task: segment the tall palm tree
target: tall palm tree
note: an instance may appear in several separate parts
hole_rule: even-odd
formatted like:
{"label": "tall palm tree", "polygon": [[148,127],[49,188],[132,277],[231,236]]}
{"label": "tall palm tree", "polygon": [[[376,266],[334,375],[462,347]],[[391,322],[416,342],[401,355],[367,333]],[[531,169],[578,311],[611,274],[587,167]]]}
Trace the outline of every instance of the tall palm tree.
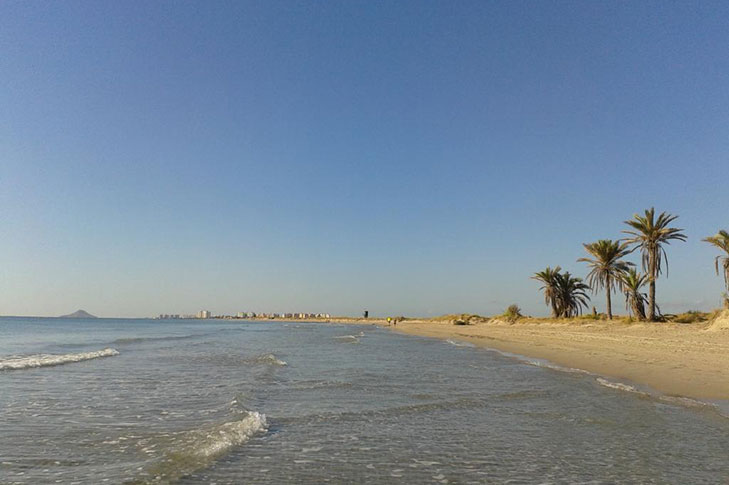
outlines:
{"label": "tall palm tree", "polygon": [[630,268],[629,270],[621,275],[622,286],[626,297],[626,309],[639,320],[645,320],[645,305],[647,301],[646,295],[640,291],[647,281],[647,276],[637,272],[634,268]]}
{"label": "tall palm tree", "polygon": [[721,229],[716,235],[705,238],[701,241],[708,242],[726,253],[725,255],[720,255],[715,258],[715,267],[717,275],[719,275],[719,270],[720,262],[723,271],[723,275],[726,288],[729,290],[729,232]]}
{"label": "tall palm tree", "polygon": [[633,264],[620,260],[631,252],[627,245],[617,241],[602,239],[596,242],[583,245],[585,249],[593,258],[582,257],[576,261],[589,263],[590,271],[587,276],[587,282],[594,292],[604,288],[606,291],[606,308],[608,319],[612,319],[611,294],[615,288],[622,290],[622,281],[619,277],[628,270]]}
{"label": "tall palm tree", "polygon": [[560,313],[558,304],[559,304],[557,284],[557,275],[560,274],[561,269],[558,265],[553,269],[548,266],[545,270],[536,273],[531,278],[541,282],[543,286],[539,288],[544,292],[545,304],[551,307],[552,314],[552,318],[557,318]]}
{"label": "tall palm tree", "polygon": [[654,207],[644,211],[644,217],[634,213],[633,219],[623,222],[633,229],[621,231],[631,236],[623,240],[627,245],[634,245],[632,250],[640,249],[642,258],[642,266],[647,275],[649,284],[649,310],[648,319],[653,322],[656,318],[655,286],[657,277],[662,273],[661,260],[665,261],[666,268],[668,272],[668,262],[664,245],[668,245],[673,240],[686,241],[686,236],[682,233],[682,229],[668,227],[678,216],[668,214],[663,211],[656,219]]}
{"label": "tall palm tree", "polygon": [[555,274],[558,294],[558,309],[560,316],[567,318],[574,317],[582,313],[582,306],[587,307],[590,298],[586,292],[590,287],[582,282],[581,278],[573,277],[568,271],[564,273],[559,273]]}

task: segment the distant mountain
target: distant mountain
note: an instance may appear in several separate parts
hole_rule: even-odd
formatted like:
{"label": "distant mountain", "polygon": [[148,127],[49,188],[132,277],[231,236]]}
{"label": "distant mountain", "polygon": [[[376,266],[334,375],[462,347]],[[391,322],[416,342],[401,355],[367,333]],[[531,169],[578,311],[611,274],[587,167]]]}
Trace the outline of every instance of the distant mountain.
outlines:
{"label": "distant mountain", "polygon": [[58,318],[99,318],[85,311],[80,309],[80,310],[70,314],[61,316]]}

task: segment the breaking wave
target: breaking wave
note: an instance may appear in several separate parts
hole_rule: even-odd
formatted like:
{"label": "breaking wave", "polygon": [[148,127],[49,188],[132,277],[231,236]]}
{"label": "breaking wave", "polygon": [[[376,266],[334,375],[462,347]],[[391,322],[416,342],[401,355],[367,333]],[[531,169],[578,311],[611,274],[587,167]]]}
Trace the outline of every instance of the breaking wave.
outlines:
{"label": "breaking wave", "polygon": [[475,345],[469,342],[450,340],[452,339],[447,339],[445,342],[452,345],[460,347],[468,347],[472,348],[476,346]]}
{"label": "breaking wave", "polygon": [[127,344],[131,344],[145,342],[159,341],[174,340],[184,340],[209,335],[209,333],[205,333],[203,334],[195,334],[180,336],[149,337],[143,337],[121,338],[117,339],[112,342],[114,344],[118,344],[122,345]]}
{"label": "breaking wave", "polygon": [[634,393],[647,394],[639,390],[635,387],[631,385],[623,383],[612,381],[599,377],[595,380],[602,386],[626,392],[630,392]]}
{"label": "breaking wave", "polygon": [[562,366],[553,363],[547,360],[528,357],[523,355],[513,353],[491,348],[486,349],[506,357],[514,359],[522,363],[537,367],[540,367],[562,372],[581,374],[594,375],[590,372],[582,369]]}
{"label": "breaking wave", "polygon": [[18,370],[42,367],[54,366],[94,359],[104,357],[119,355],[118,351],[112,348],[104,348],[106,349],[96,351],[70,354],[38,354],[22,357],[13,357],[0,359],[0,370]]}
{"label": "breaking wave", "polygon": [[234,448],[242,445],[255,435],[267,431],[266,415],[253,411],[241,413],[232,420],[203,428],[160,435],[140,442],[143,452],[157,458],[155,463],[142,472],[142,476],[135,483],[170,483],[207,467]]}
{"label": "breaking wave", "polygon": [[288,366],[287,362],[277,358],[273,353],[268,353],[270,354],[265,354],[254,357],[246,360],[246,362],[258,364],[267,364],[277,366]]}
{"label": "breaking wave", "polygon": [[360,338],[365,336],[364,332],[360,332],[359,334],[355,335],[349,335],[335,336],[332,338],[340,342],[347,343],[359,343],[360,339]]}

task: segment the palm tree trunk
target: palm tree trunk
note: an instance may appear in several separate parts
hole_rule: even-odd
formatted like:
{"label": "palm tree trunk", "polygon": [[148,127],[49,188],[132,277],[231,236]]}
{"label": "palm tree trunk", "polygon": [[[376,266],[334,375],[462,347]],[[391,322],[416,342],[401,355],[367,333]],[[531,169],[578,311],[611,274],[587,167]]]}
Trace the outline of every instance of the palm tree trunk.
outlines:
{"label": "palm tree trunk", "polygon": [[608,277],[607,283],[606,298],[607,317],[610,321],[612,319],[611,302],[611,301],[610,281]]}
{"label": "palm tree trunk", "polygon": [[651,278],[649,284],[649,310],[648,321],[655,321],[656,317],[655,316],[655,279]]}
{"label": "palm tree trunk", "polygon": [[652,248],[651,252],[649,254],[649,273],[648,271],[649,279],[649,308],[648,321],[655,321],[655,281],[657,277],[656,271],[656,267],[657,263],[656,258],[661,256],[657,254],[656,249]]}

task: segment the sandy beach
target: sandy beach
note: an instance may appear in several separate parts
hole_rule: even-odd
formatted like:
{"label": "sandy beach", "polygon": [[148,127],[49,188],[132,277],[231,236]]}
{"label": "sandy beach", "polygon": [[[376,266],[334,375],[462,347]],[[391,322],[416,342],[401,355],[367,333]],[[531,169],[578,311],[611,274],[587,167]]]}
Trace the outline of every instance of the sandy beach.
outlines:
{"label": "sandy beach", "polygon": [[[598,374],[647,386],[665,394],[705,399],[729,400],[729,312],[725,311],[716,321],[690,324],[666,323],[630,323],[618,320],[613,322],[585,320],[555,321],[526,318],[513,323],[496,318],[470,325],[454,325],[448,320],[407,320],[390,327],[395,331],[420,336],[467,341],[475,345],[547,360],[562,366],[586,370]],[[369,323],[388,324],[380,319]]]}

